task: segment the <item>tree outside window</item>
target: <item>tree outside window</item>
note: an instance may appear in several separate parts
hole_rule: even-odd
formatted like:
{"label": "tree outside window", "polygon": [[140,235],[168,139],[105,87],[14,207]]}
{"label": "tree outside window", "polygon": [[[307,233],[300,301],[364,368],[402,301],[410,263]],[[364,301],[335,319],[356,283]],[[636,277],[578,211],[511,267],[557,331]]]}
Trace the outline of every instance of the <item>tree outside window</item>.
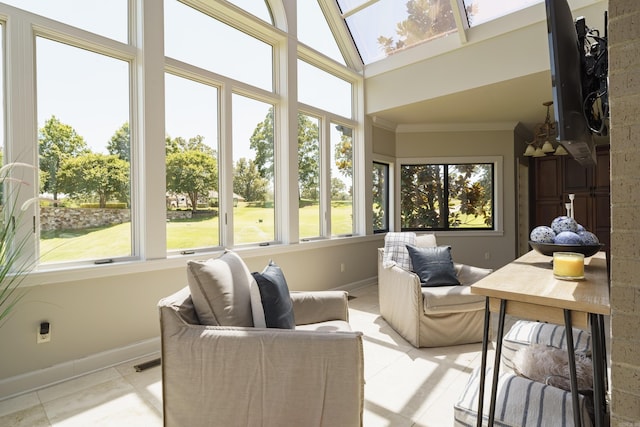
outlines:
{"label": "tree outside window", "polygon": [[475,229],[490,230],[494,229],[493,219],[494,201],[493,197],[494,179],[493,164],[433,164],[401,165],[401,226],[403,230],[446,230]]}

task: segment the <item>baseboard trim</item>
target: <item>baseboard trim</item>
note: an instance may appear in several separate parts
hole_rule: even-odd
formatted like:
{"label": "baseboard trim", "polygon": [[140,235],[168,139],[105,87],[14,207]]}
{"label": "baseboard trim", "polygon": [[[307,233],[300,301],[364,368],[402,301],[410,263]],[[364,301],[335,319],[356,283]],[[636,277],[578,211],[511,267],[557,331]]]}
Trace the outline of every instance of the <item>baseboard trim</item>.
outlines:
{"label": "baseboard trim", "polygon": [[157,337],[119,348],[109,350],[35,371],[0,380],[0,401],[22,394],[40,389],[103,369],[121,364],[142,357],[153,356],[160,357],[160,337]]}

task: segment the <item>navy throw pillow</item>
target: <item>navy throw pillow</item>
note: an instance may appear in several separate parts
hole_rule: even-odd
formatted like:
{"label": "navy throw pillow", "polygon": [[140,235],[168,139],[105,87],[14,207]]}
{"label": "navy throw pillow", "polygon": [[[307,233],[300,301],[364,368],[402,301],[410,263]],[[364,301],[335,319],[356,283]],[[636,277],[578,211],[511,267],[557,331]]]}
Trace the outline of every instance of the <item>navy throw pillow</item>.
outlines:
{"label": "navy throw pillow", "polygon": [[270,328],[295,329],[295,322],[292,303],[287,284],[282,269],[271,260],[268,265],[261,273],[253,272],[252,274],[258,285],[261,300],[264,312],[266,326]]}
{"label": "navy throw pillow", "polygon": [[461,285],[456,275],[454,265],[451,256],[451,246],[425,247],[418,247],[407,245],[407,249],[412,262],[413,270],[419,277],[421,282],[421,286],[426,287],[440,286]]}

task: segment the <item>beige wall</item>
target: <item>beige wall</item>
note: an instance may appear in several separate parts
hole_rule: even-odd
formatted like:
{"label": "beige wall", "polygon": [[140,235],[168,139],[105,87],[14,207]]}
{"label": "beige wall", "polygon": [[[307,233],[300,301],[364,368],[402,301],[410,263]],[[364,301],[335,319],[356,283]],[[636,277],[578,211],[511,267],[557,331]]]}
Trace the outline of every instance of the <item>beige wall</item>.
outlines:
{"label": "beige wall", "polygon": [[[156,305],[159,300],[186,285],[186,258],[183,262],[170,262],[171,266],[163,267],[164,261],[156,261],[161,265],[147,272],[119,274],[80,280],[64,279],[38,286],[31,286],[18,309],[0,330],[0,341],[2,345],[0,369],[0,398],[75,376],[104,367],[106,363],[114,363],[141,355],[140,351],[159,351],[159,325]],[[314,242],[284,247],[259,250],[239,251],[251,271],[261,271],[271,259],[282,267],[291,290],[322,290],[338,288],[348,289],[377,282],[377,248],[383,245],[383,236],[359,237],[328,242]],[[52,323],[51,343],[36,344],[36,329],[43,319]],[[38,283],[38,274],[31,274],[29,281]]]}
{"label": "beige wall", "polygon": [[391,157],[395,157],[395,133],[394,131],[378,127],[373,127],[372,135],[373,139],[372,144],[372,150],[375,156],[375,154]]}
{"label": "beige wall", "polygon": [[610,91],[611,105],[611,194],[612,216],[611,263],[611,308],[612,350],[611,354],[612,408],[612,426],[637,426],[640,422],[640,302],[640,227],[640,200],[638,189],[640,178],[640,82],[638,71],[640,67],[640,4],[635,0],[609,0]]}

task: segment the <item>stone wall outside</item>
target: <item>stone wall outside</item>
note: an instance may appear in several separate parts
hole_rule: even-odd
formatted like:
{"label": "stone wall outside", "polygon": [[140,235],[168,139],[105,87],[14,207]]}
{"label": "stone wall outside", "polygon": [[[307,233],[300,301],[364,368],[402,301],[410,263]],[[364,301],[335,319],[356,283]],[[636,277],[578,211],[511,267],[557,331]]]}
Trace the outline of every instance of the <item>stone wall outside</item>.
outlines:
{"label": "stone wall outside", "polygon": [[[74,230],[107,226],[129,222],[131,218],[130,209],[100,208],[76,208],[54,207],[40,207],[40,227],[42,231],[67,230]],[[166,212],[167,220],[186,219],[190,219],[194,216],[192,210],[169,210]],[[210,212],[206,213],[200,213],[197,215],[212,216],[216,216],[218,212]]]}

